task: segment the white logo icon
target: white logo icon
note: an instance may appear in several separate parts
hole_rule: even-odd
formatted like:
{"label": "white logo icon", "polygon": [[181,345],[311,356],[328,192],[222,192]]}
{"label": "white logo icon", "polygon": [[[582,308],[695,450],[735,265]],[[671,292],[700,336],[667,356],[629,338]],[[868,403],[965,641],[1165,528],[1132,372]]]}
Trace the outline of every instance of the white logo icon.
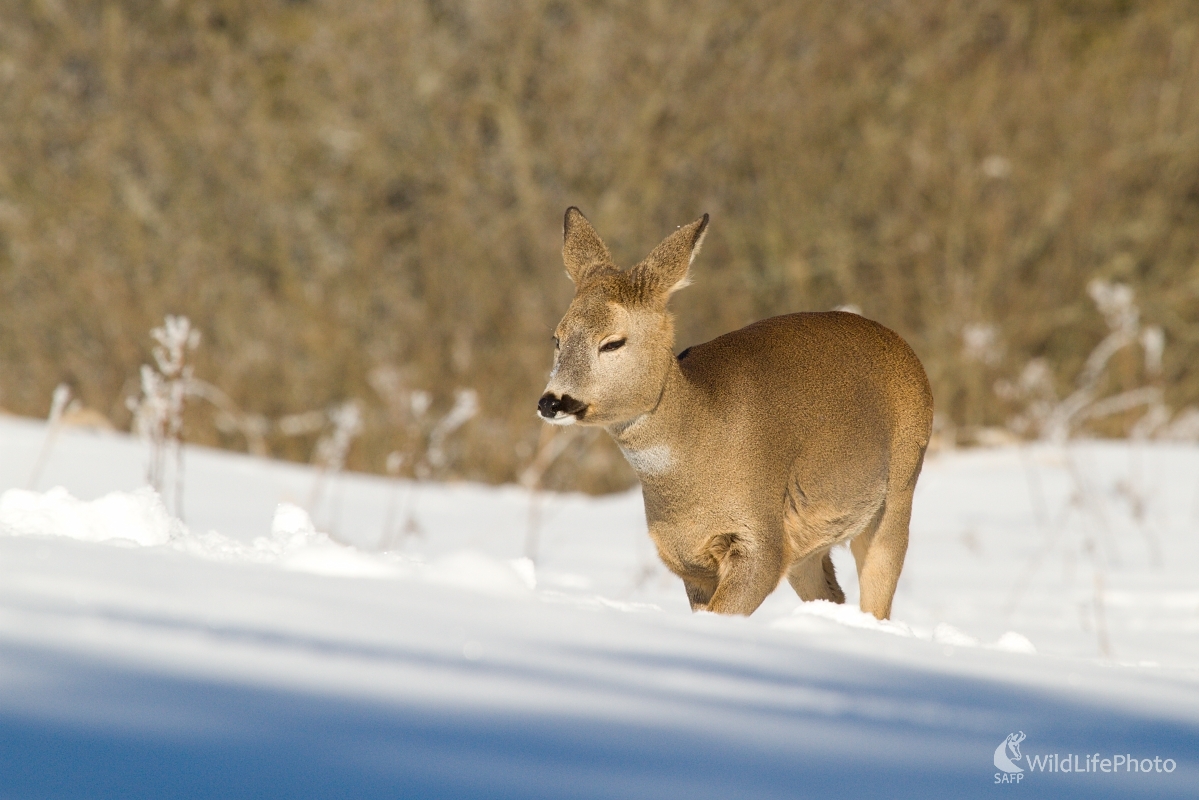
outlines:
{"label": "white logo icon", "polygon": [[[1025,770],[1021,767],[1016,765],[1013,760],[1018,761],[1022,758],[1019,745],[1027,738],[1023,732],[1009,734],[1006,738],[996,749],[994,755],[994,766],[1005,773],[1021,773]],[[1007,754],[1010,749],[1012,757]]]}

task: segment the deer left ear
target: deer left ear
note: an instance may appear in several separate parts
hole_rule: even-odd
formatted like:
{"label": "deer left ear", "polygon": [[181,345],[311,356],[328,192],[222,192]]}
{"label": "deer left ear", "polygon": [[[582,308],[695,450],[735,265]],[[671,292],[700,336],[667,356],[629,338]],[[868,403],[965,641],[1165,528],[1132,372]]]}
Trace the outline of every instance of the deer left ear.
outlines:
{"label": "deer left ear", "polygon": [[690,284],[689,266],[699,252],[708,227],[709,215],[705,213],[702,218],[680,228],[661,242],[644,260],[629,271],[635,281],[653,295],[664,301],[674,292]]}
{"label": "deer left ear", "polygon": [[611,255],[592,225],[577,207],[572,206],[565,211],[563,230],[563,257],[568,276],[579,287],[591,273],[604,268],[614,268]]}

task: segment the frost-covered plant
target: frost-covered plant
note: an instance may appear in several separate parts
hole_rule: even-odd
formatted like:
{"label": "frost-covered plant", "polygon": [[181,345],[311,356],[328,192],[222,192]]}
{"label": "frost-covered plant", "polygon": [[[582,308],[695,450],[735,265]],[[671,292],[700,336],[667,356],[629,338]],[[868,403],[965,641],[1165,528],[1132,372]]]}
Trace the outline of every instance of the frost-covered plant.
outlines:
{"label": "frost-covered plant", "polygon": [[334,473],[340,472],[344,468],[346,457],[353,439],[357,437],[362,429],[362,420],[360,408],[356,401],[348,401],[337,406],[329,411],[329,419],[332,425],[331,431],[316,442],[315,460],[322,468]]}
{"label": "frost-covered plant", "polygon": [[47,434],[29,479],[28,488],[34,489],[48,460],[54,444],[61,429],[64,415],[80,407],[79,401],[72,399],[70,387],[66,383],[61,383],[53,390],[51,407],[47,419]]}
{"label": "frost-covered plant", "polygon": [[163,326],[152,329],[151,335],[157,344],[152,351],[155,364],[141,366],[141,397],[129,397],[125,403],[133,414],[133,431],[149,444],[150,452],[147,468],[147,483],[162,495],[170,454],[175,456],[175,515],[182,517],[182,445],[183,415],[194,370],[188,362],[188,354],[199,346],[201,336],[200,331],[193,328],[187,316],[166,315]]}
{"label": "frost-covered plant", "polygon": [[[460,389],[455,391],[455,401],[450,410],[442,417],[433,422],[424,439],[425,445],[422,457],[417,460],[414,466],[414,474],[418,482],[410,488],[405,519],[402,532],[404,538],[421,535],[422,531],[415,515],[419,482],[427,480],[446,466],[448,459],[445,449],[447,438],[464,425],[477,414],[479,409],[477,393],[472,389]],[[425,420],[432,403],[432,395],[423,391],[414,391],[410,398],[413,415],[419,421]]]}
{"label": "frost-covered plant", "polygon": [[416,480],[408,488],[403,521],[397,531],[395,527],[395,508],[398,504],[399,486],[385,522],[379,546],[383,549],[391,549],[397,542],[422,533],[415,515],[419,483],[435,477],[449,466],[450,458],[447,448],[449,438],[479,412],[478,394],[472,388],[456,389],[452,407],[441,418],[431,414],[435,398],[426,390],[405,388],[401,370],[384,365],[372,371],[369,379],[372,386],[386,404],[393,423],[407,432],[403,447],[388,455],[387,473],[398,479],[402,470],[408,470]]}
{"label": "frost-covered plant", "polygon": [[1073,437],[1085,421],[1106,417],[1144,406],[1150,408],[1153,420],[1162,418],[1162,392],[1160,387],[1148,384],[1107,397],[1099,396],[1105,371],[1115,354],[1130,346],[1141,345],[1146,381],[1154,381],[1160,374],[1165,341],[1162,329],[1156,326],[1142,326],[1133,291],[1127,285],[1095,279],[1088,286],[1088,292],[1107,323],[1108,333],[1090,353],[1076,380],[1076,389],[1064,398],[1058,399],[1049,363],[1042,359],[1034,359],[1026,364],[1017,381],[999,381],[994,388],[1001,398],[1023,407],[1009,422],[1009,427],[1019,434],[1032,433],[1044,440],[1062,443]]}
{"label": "frost-covered plant", "polygon": [[[1112,652],[1106,624],[1105,602],[1106,566],[1116,558],[1105,500],[1087,478],[1069,446],[1086,422],[1144,407],[1148,410],[1127,431],[1134,440],[1143,439],[1164,426],[1171,416],[1156,380],[1160,377],[1165,344],[1165,334],[1159,326],[1143,325],[1133,290],[1127,285],[1096,279],[1088,284],[1088,293],[1105,320],[1108,332],[1087,357],[1075,383],[1075,389],[1064,398],[1058,398],[1050,365],[1042,358],[1028,362],[1015,382],[1001,381],[995,387],[999,396],[1022,407],[1008,424],[1017,434],[1032,434],[1059,447],[1073,487],[1070,503],[1057,526],[1063,525],[1071,514],[1078,511],[1090,519],[1084,526],[1078,543],[1082,554],[1092,565],[1093,577],[1091,608],[1099,650],[1106,657]],[[1103,395],[1104,378],[1114,356],[1127,348],[1139,346],[1142,356],[1144,385],[1113,394]],[[1131,479],[1123,484],[1122,491],[1128,498],[1133,518],[1148,542],[1151,553],[1158,553],[1154,540],[1143,524],[1145,499]],[[1053,545],[1053,535],[1048,536],[1045,547],[1032,558],[1024,575],[1018,580],[1009,603],[1010,610]],[[1026,460],[1035,508],[1042,508],[1040,486],[1035,467]],[[1050,524],[1040,511],[1038,525]]]}
{"label": "frost-covered plant", "polygon": [[316,410],[285,415],[277,420],[276,427],[281,434],[292,437],[309,435],[323,431],[329,423],[329,416],[327,411]]}
{"label": "frost-covered plant", "polygon": [[244,437],[248,451],[254,455],[265,456],[269,454],[266,437],[270,431],[271,423],[264,415],[242,411],[227,393],[211,383],[191,376],[187,385],[188,396],[203,400],[215,408],[214,423],[217,429],[223,433],[239,433]]}
{"label": "frost-covered plant", "polygon": [[403,370],[390,365],[383,365],[371,371],[368,382],[385,403],[392,424],[405,432],[405,441],[398,451],[403,455],[403,465],[419,480],[426,480],[443,471],[449,465],[449,455],[446,448],[449,438],[479,412],[478,393],[469,387],[455,390],[453,406],[441,417],[433,416],[434,395],[426,390],[407,388]]}
{"label": "frost-covered plant", "polygon": [[539,533],[541,517],[540,491],[545,473],[575,439],[576,426],[564,428],[555,426],[543,425],[539,435],[538,443],[528,464],[519,476],[519,482],[529,493],[529,506],[528,525],[525,543],[525,555],[531,562],[536,563],[539,540]]}
{"label": "frost-covered plant", "polygon": [[318,468],[309,504],[310,512],[314,517],[324,488],[328,481],[343,470],[352,441],[361,433],[363,427],[361,411],[358,402],[351,400],[334,407],[327,412],[329,430],[318,439],[314,453],[314,460]]}
{"label": "frost-covered plant", "polygon": [[982,363],[991,366],[998,364],[1002,358],[1003,352],[997,328],[993,325],[985,323],[971,323],[964,326],[962,330],[962,346],[963,354],[967,361]]}
{"label": "frost-covered plant", "polygon": [[455,392],[454,403],[449,412],[434,424],[428,435],[428,442],[424,462],[429,471],[442,469],[447,463],[445,448],[447,438],[477,414],[479,409],[477,392],[472,389],[460,389]]}
{"label": "frost-covered plant", "polygon": [[[387,473],[393,480],[393,488],[384,519],[383,530],[378,547],[381,552],[393,549],[396,543],[397,534],[395,528],[395,519],[398,512],[400,494],[402,485],[398,479],[405,460],[404,454],[398,451],[392,451],[387,456],[385,462],[385,469]],[[408,531],[406,525],[404,531],[404,538],[407,538]],[[411,498],[411,487],[409,487],[409,495]]]}

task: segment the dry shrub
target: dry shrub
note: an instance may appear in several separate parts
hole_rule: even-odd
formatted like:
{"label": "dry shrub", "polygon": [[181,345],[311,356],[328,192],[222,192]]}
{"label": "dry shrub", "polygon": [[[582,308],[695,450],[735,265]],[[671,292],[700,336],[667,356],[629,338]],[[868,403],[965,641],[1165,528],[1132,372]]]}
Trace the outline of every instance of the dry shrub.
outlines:
{"label": "dry shrub", "polygon": [[[0,11],[0,406],[40,417],[54,386],[65,379],[85,402],[127,426],[124,402],[149,351],[147,332],[168,313],[185,314],[205,333],[195,373],[225,391],[244,411],[273,418],[359,399],[365,432],[350,454],[350,467],[379,471],[408,434],[398,409],[406,393],[427,389],[442,414],[460,387],[478,389],[482,412],[447,445],[448,474],[512,481],[531,456],[539,433],[533,410],[551,359],[550,331],[571,295],[558,254],[562,209],[579,204],[627,265],[677,225],[710,211],[714,223],[692,287],[677,298],[681,346],[770,314],[851,303],[907,336],[928,367],[940,412],[966,432],[1010,415],[991,386],[1038,356],[1067,384],[1106,329],[1084,290],[1095,276],[1133,285],[1145,318],[1166,328],[1166,397],[1175,407],[1199,395],[1199,11],[1191,0],[1012,2],[623,2],[310,0],[306,2],[12,0]],[[547,483],[602,492],[633,480],[603,436],[589,436],[556,464]],[[188,420],[188,439],[239,448],[247,444],[197,405]],[[315,439],[273,435],[267,443],[276,455],[309,459]],[[1133,385],[1140,366],[1113,368]]]}

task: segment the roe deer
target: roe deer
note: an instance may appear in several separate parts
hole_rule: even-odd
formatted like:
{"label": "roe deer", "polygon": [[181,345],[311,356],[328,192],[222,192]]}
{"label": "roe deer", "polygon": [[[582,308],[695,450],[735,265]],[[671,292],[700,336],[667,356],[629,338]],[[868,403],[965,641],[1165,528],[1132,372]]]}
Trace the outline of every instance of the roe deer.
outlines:
{"label": "roe deer", "polygon": [[670,294],[688,284],[688,270],[704,238],[709,216],[677,229],[631,270],[619,270],[596,231],[576,207],[565,213],[563,258],[577,293],[555,331],[555,364],[537,410],[548,423],[598,425],[608,430],[641,480],[648,530],[664,563],[683,580],[692,609],[750,615],[776,587],[784,574],[801,599],[845,602],[828,551],[848,540],[859,572],[861,610],[887,619],[906,551],[913,493],[931,431],[932,396],[925,372],[911,348],[890,329],[850,312],[798,313],[766,319],[674,355],[674,320],[666,308]]}

